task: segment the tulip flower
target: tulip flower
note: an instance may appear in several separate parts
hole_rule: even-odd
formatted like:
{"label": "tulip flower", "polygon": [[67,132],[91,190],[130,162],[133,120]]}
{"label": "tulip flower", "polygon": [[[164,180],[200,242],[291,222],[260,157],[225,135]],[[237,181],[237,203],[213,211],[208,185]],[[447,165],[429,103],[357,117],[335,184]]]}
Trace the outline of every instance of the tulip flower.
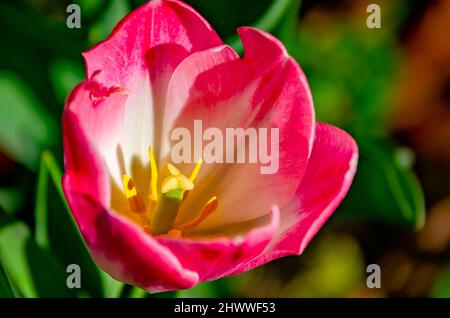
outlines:
{"label": "tulip flower", "polygon": [[[334,211],[348,191],[356,169],[357,147],[353,139],[341,129],[315,122],[312,98],[305,76],[299,66],[287,53],[281,42],[263,31],[248,27],[237,29],[245,50],[242,58],[224,43],[208,23],[188,5],[176,0],[155,0],[145,4],[124,18],[108,38],[85,53],[86,79],[76,87],[67,99],[63,117],[63,134],[65,165],[63,188],[72,214],[96,264],[114,278],[152,292],[189,288],[203,281],[209,281],[241,273],[283,256],[301,254],[312,238]],[[192,163],[175,164],[171,159],[171,130],[180,127],[192,129],[194,120],[202,120],[203,127],[214,127],[222,131],[227,127],[277,128],[279,132],[279,167],[276,173],[261,174],[262,163],[207,163],[198,158]]]}

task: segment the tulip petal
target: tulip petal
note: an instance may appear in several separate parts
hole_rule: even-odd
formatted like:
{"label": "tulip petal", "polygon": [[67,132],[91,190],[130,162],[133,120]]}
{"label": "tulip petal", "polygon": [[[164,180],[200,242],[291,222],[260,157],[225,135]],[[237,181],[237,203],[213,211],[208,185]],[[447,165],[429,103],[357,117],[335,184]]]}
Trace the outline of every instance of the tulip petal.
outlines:
{"label": "tulip petal", "polygon": [[219,279],[217,278],[225,277],[238,270],[245,270],[247,265],[261,254],[272,239],[278,229],[280,221],[279,208],[273,205],[270,213],[270,217],[265,220],[265,224],[257,226],[253,223],[253,228],[244,235],[235,236],[233,239],[225,237],[199,240],[183,239],[176,239],[161,237],[156,240],[169,249],[173,254],[177,256],[182,265],[187,269],[197,273],[201,281]]}
{"label": "tulip petal", "polygon": [[71,184],[72,191],[76,191],[81,194],[89,195],[97,199],[100,204],[110,204],[110,199],[109,176],[103,162],[86,138],[81,122],[77,116],[69,110],[66,110],[63,115],[62,124],[64,132],[63,136],[65,171],[65,175],[71,175],[72,185]]}
{"label": "tulip petal", "polygon": [[[230,47],[224,45],[215,32],[203,18],[190,7],[177,0],[153,0],[134,11],[119,24],[108,39],[84,53],[87,77],[68,98],[63,116],[63,133],[65,164],[63,189],[76,223],[96,263],[114,278],[150,291],[160,291],[189,288],[200,282],[237,274],[281,256],[301,253],[311,239],[336,208],[347,192],[356,169],[357,149],[353,139],[341,130],[327,125],[316,125],[311,94],[305,76],[298,65],[287,53],[281,42],[268,34],[253,28],[239,28],[245,54],[241,59]],[[149,235],[143,228],[147,221],[129,210],[121,185],[122,175],[130,175],[143,197],[149,196],[150,165],[148,151],[150,145],[160,167],[170,160],[170,132],[175,128],[184,127],[193,130],[193,122],[202,119],[203,129],[217,128],[224,133],[226,128],[259,128],[279,130],[278,170],[271,174],[262,174],[263,163],[219,164],[204,163],[194,183],[182,204],[176,221],[181,224],[193,220],[211,198],[217,198],[211,212],[193,226],[176,232],[182,237]],[[177,166],[184,175],[189,175],[199,157],[194,155],[191,163]]]}
{"label": "tulip petal", "polygon": [[[295,211],[294,216],[300,217],[299,222],[291,232],[294,236],[287,235],[288,238],[281,242],[278,248],[296,251],[297,254],[302,252],[313,237],[335,210],[348,192],[354,177],[356,171],[358,156],[358,150],[357,145],[353,138],[344,131],[330,125],[324,124],[318,124],[316,132],[316,138],[313,152],[309,161],[306,173],[297,192],[299,200],[299,206],[300,210]],[[286,215],[286,223],[289,223],[290,210],[294,208],[297,204],[292,204],[283,208],[283,215]]]}
{"label": "tulip petal", "polygon": [[70,177],[66,176],[63,181],[65,186],[65,194],[76,221],[94,260],[98,266],[108,273],[115,279],[138,286],[151,292],[184,289],[192,287],[199,282],[198,274],[182,267],[176,256],[170,250],[158,243],[155,239],[148,235],[144,231],[128,220],[110,213],[94,202],[91,198],[72,192],[70,187],[71,183]]}
{"label": "tulip petal", "polygon": [[166,248],[158,243],[150,236],[130,221],[108,211],[104,207],[109,205],[109,179],[100,158],[93,151],[79,124],[78,118],[70,112],[65,112],[63,121],[65,126],[64,140],[66,169],[63,179],[63,189],[74,218],[89,249],[97,265],[107,272],[116,279],[139,286],[150,291],[157,291],[190,288],[198,282],[198,275],[194,272],[183,268],[177,258]]}
{"label": "tulip petal", "polygon": [[174,0],[156,0],[146,3],[131,13],[119,23],[107,40],[98,44],[84,54],[86,62],[87,78],[91,79],[94,74],[100,70],[97,80],[106,86],[117,85],[126,86],[133,78],[147,72],[146,55],[150,49],[163,44],[178,44],[189,52],[198,51],[221,45],[222,41],[206,20],[205,20],[189,6],[180,1]]}
{"label": "tulip petal", "polygon": [[219,65],[227,63],[240,58],[230,46],[224,45],[207,50],[193,53],[182,61],[176,68],[173,73],[168,84],[164,117],[161,121],[164,125],[161,136],[163,140],[163,147],[160,153],[161,161],[166,162],[171,161],[169,155],[170,146],[169,137],[172,129],[176,127],[175,122],[182,112],[189,97],[191,88],[194,84],[200,74],[209,70]]}
{"label": "tulip petal", "polygon": [[[108,163],[108,167],[116,184],[120,185],[120,181],[122,173],[129,173],[137,183],[145,183],[145,167],[149,165],[147,153],[149,146],[153,146],[157,159],[160,147],[161,123],[164,111],[164,99],[168,81],[175,67],[187,56],[193,52],[217,46],[223,43],[216,33],[206,21],[188,5],[176,0],[154,0],[143,5],[123,19],[108,38],[83,54],[85,61],[87,76],[86,82],[91,83],[106,96],[93,100],[90,93],[91,102],[84,98],[74,98],[69,103],[73,112],[82,117],[91,104],[103,108],[111,108],[107,111],[122,120],[108,122],[109,118],[100,118],[101,112],[96,115],[84,118],[85,124],[96,128],[87,137],[100,148],[100,154]],[[110,98],[108,93],[118,90],[128,93],[123,105],[113,105],[104,101]],[[119,161],[123,162],[121,170],[109,160]],[[98,120],[109,124],[95,127]],[[95,104],[100,100],[101,105]]]}
{"label": "tulip petal", "polygon": [[[203,223],[200,228],[204,229],[211,227],[250,220],[266,214],[272,204],[283,206],[292,198],[303,175],[312,146],[315,121],[311,95],[305,76],[296,62],[288,55],[280,42],[264,32],[251,28],[240,28],[239,33],[243,42],[245,53],[243,58],[231,58],[223,63],[212,67],[195,75],[195,79],[190,86],[179,85],[168,99],[173,108],[182,109],[172,128],[183,127],[193,131],[194,120],[202,120],[203,131],[210,127],[220,129],[224,137],[226,128],[268,128],[269,134],[271,128],[279,128],[279,170],[272,174],[261,174],[262,163],[236,164],[204,164],[200,172],[196,188],[188,198],[182,208],[181,219],[189,220],[200,210],[205,198],[219,197],[220,203],[217,211]],[[178,66],[182,68],[190,63],[195,64],[197,56],[191,55]],[[181,82],[175,78],[180,75],[177,68],[170,83]],[[192,170],[192,166],[184,170]]]}
{"label": "tulip petal", "polygon": [[[112,92],[107,89],[100,87],[98,83],[90,81],[84,81],[75,88],[66,101],[66,107],[63,117],[69,112],[71,117],[79,118],[70,120],[76,120],[89,142],[96,150],[101,159],[106,163],[106,167],[115,179],[119,180],[119,185],[122,175],[120,171],[117,153],[119,142],[121,140],[122,130],[118,128],[123,126],[126,99],[128,98],[128,93],[123,90]],[[63,134],[68,144],[73,143],[69,134],[73,134],[73,129],[66,127],[65,123],[63,118]]]}
{"label": "tulip petal", "polygon": [[248,266],[254,268],[270,261],[284,256],[301,254],[313,237],[335,210],[348,192],[356,170],[358,154],[357,146],[352,137],[345,132],[335,127],[320,123],[316,127],[316,135],[312,153],[303,179],[297,191],[296,198],[281,209],[281,223],[277,234],[261,257]]}

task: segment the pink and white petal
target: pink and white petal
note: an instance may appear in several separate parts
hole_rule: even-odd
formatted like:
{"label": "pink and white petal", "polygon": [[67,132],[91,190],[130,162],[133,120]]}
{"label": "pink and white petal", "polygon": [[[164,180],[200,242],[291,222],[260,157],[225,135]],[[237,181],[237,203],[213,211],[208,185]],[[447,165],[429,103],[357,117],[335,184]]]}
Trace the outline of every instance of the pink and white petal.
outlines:
{"label": "pink and white petal", "polygon": [[163,125],[161,137],[162,143],[162,148],[160,154],[161,162],[166,162],[170,161],[169,153],[170,147],[169,138],[171,131],[174,127],[175,120],[179,117],[189,97],[190,91],[196,80],[199,74],[217,66],[240,58],[235,51],[227,45],[224,45],[207,50],[193,53],[182,61],[176,68],[173,73],[167,86],[166,94],[166,100],[164,112],[164,118],[160,121]]}
{"label": "pink and white petal", "polygon": [[173,253],[139,228],[132,222],[117,215],[112,214],[103,208],[89,197],[71,191],[71,175],[66,175],[63,180],[65,194],[76,222],[95,262],[102,269],[116,279],[142,288],[151,292],[185,289],[193,286],[200,281],[197,273],[184,268]]}
{"label": "pink and white petal", "polygon": [[[319,124],[316,131],[316,139],[314,145],[314,150],[308,163],[307,170],[298,190],[299,208],[293,215],[300,217],[299,222],[291,232],[287,233],[285,239],[279,243],[278,249],[284,249],[293,250],[301,254],[313,237],[328,219],[339,205],[346,195],[351,185],[356,172],[358,157],[358,148],[356,143],[352,137],[344,131],[331,125],[323,124]],[[286,212],[281,212],[288,217],[290,209],[295,208],[295,203],[291,206],[286,206]]]}
{"label": "pink and white petal", "polygon": [[[227,127],[245,127],[253,123],[255,114],[259,113],[262,102],[261,98],[253,101],[254,96],[259,87],[264,86],[265,81],[269,81],[271,73],[281,66],[289,59],[281,43],[273,37],[256,29],[243,27],[238,30],[243,42],[245,53],[244,58],[239,58],[227,48],[217,48],[210,51],[229,55],[219,63],[207,62],[210,67],[192,68],[190,64],[196,67],[200,66],[201,59],[207,55],[190,57],[180,65],[180,70],[176,70],[171,81],[171,88],[176,89],[175,93],[169,92],[168,100],[180,115],[173,127],[191,127],[193,119],[202,119],[204,127],[215,127],[221,129]],[[194,74],[186,76],[184,71],[190,71]],[[216,57],[222,57],[219,53]],[[182,80],[186,80],[185,85]]]}
{"label": "pink and white petal", "polygon": [[66,110],[63,119],[64,130],[65,170],[63,181],[63,189],[73,216],[92,255],[97,264],[116,279],[137,285],[150,291],[156,291],[189,288],[198,282],[198,275],[183,268],[175,256],[166,248],[162,246],[133,223],[108,211],[104,207],[110,204],[109,178],[101,160],[92,148],[81,127],[77,116]]}
{"label": "pink and white petal", "polygon": [[97,72],[100,71],[96,79],[105,86],[119,85],[127,87],[130,81],[147,72],[146,55],[151,48],[165,44],[176,44],[182,46],[186,51],[191,52],[202,50],[221,45],[222,41],[206,20],[189,6],[178,0],[152,0],[132,12],[118,24],[108,39],[95,46],[84,54],[88,80]]}
{"label": "pink and white petal", "polygon": [[[195,192],[186,201],[181,213],[184,220],[190,219],[200,210],[203,203],[199,198],[209,198],[219,194],[220,203],[218,210],[201,225],[202,229],[256,218],[266,213],[272,204],[283,206],[292,198],[303,175],[312,146],[315,122],[311,95],[305,76],[296,62],[287,55],[281,43],[269,35],[252,28],[242,28],[239,30],[244,46],[245,54],[242,59],[233,59],[213,67],[197,75],[192,85],[179,89],[179,93],[170,99],[175,108],[182,110],[172,128],[184,127],[194,132],[194,120],[202,120],[203,132],[208,128],[218,128],[225,137],[226,128],[266,128],[270,137],[272,127],[278,129],[279,135],[278,170],[274,169],[273,174],[261,174],[261,163],[241,164],[204,164],[200,172]],[[179,66],[181,67],[190,60],[190,56]],[[193,145],[191,153],[196,153]]]}
{"label": "pink and white petal", "polygon": [[[163,116],[165,104],[164,98],[168,81],[175,67],[187,56],[193,52],[223,44],[220,38],[207,22],[189,6],[177,0],[154,0],[143,5],[131,13],[119,23],[108,39],[102,42],[83,54],[85,59],[87,79],[102,87],[108,88],[121,87],[129,93],[123,113],[122,127],[114,127],[122,137],[113,147],[107,147],[108,157],[117,161],[119,155],[123,163],[123,170],[130,174],[137,169],[135,178],[143,173],[143,167],[148,166],[148,148],[151,144],[158,156],[161,131],[160,123]],[[118,185],[123,172],[112,168],[111,172]]]}
{"label": "pink and white petal", "polygon": [[[278,149],[273,148],[277,157],[272,156],[272,160],[278,164],[272,163],[271,174],[262,174],[263,169],[269,169],[269,164],[253,163],[232,165],[217,184],[217,190],[220,194],[221,204],[218,210],[214,215],[217,219],[208,219],[211,223],[205,222],[204,227],[213,225],[214,221],[230,223],[236,220],[246,220],[260,216],[265,207],[274,204],[282,206],[291,200],[294,195],[306,168],[314,134],[312,131],[315,125],[313,112],[309,110],[312,106],[308,88],[301,85],[302,75],[296,63],[289,59],[285,65],[272,74],[271,78],[255,96],[265,101],[260,113],[261,118],[254,121],[255,129],[268,128],[268,134],[275,128],[279,130],[279,140]],[[243,214],[239,211],[250,211],[254,213]],[[236,186],[228,186],[232,184]]]}
{"label": "pink and white petal", "polygon": [[357,167],[358,151],[357,145],[351,136],[338,128],[324,124],[317,124],[316,129],[316,135],[312,153],[308,163],[306,172],[298,189],[295,199],[281,209],[281,224],[277,235],[260,258],[255,261],[252,267],[259,266],[271,260],[288,255],[296,255],[302,253],[310,241],[332,214],[344,198],[350,187]]}
{"label": "pink and white petal", "polygon": [[66,109],[63,114],[62,122],[63,132],[63,138],[65,175],[71,175],[71,189],[81,194],[89,195],[97,199],[100,204],[110,205],[110,183],[108,171],[104,165],[102,159],[94,149],[93,145],[90,143],[82,126],[82,121],[71,111]]}
{"label": "pink and white petal", "polygon": [[130,88],[118,86],[105,87],[97,81],[97,75],[92,79],[83,82],[77,86],[66,101],[66,109],[78,116],[89,140],[98,150],[100,155],[106,163],[111,175],[119,187],[120,187],[122,175],[126,173],[138,181],[145,182],[145,178],[139,176],[144,175],[149,162],[148,153],[148,146],[157,144],[155,136],[160,136],[158,129],[158,118],[154,118],[164,110],[164,100],[161,101],[159,92],[165,91],[168,80],[173,70],[188,54],[181,46],[168,44],[154,47],[147,53],[147,62],[151,69],[148,73],[134,79],[136,84]]}
{"label": "pink and white petal", "polygon": [[[71,93],[66,101],[66,107],[64,111],[63,118],[67,113],[71,113],[70,117],[76,117],[81,130],[85,135],[88,141],[96,151],[105,164],[110,174],[117,184],[121,185],[121,179],[125,169],[124,161],[119,160],[119,156],[123,153],[122,145],[126,131],[125,126],[127,119],[127,101],[129,97],[129,93],[126,89],[119,87],[111,87],[107,88],[94,81],[84,81],[77,86]],[[68,134],[67,130],[63,125],[63,135]],[[127,147],[131,143],[127,143]]]}
{"label": "pink and white petal", "polygon": [[198,240],[186,239],[177,239],[161,237],[156,238],[159,243],[169,249],[173,254],[177,256],[183,267],[199,274],[200,281],[207,281],[229,276],[238,269],[244,269],[246,265],[261,254],[273,238],[278,229],[280,222],[280,215],[278,207],[273,206],[270,213],[270,217],[266,218],[265,223],[252,229],[244,235],[237,236],[232,239],[224,237],[220,238]]}

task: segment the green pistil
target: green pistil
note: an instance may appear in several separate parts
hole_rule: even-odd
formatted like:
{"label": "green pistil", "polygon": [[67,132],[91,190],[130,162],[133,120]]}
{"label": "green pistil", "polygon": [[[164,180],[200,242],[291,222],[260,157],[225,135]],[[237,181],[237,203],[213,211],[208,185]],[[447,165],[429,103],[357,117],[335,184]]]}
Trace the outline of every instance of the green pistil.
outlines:
{"label": "green pistil", "polygon": [[185,191],[181,189],[173,189],[164,194],[162,194],[160,199],[154,212],[151,223],[152,235],[158,235],[165,234],[173,228],[176,217]]}

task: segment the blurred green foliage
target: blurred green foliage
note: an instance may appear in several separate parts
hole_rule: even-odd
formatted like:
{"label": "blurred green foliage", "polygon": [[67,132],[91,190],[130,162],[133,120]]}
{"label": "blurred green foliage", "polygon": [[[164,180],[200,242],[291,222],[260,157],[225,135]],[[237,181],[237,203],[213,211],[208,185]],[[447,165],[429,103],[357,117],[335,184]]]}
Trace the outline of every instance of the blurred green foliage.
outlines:
{"label": "blurred green foliage", "polygon": [[435,286],[432,294],[434,297],[443,298],[450,298],[450,264],[447,264],[447,265],[444,269],[440,274],[437,285]]}
{"label": "blurred green foliage", "polygon": [[57,128],[55,120],[49,115],[47,111],[33,93],[15,74],[3,71],[0,75],[0,98],[2,105],[0,109],[0,117],[4,119],[0,127],[0,136],[1,134],[0,146],[6,153],[10,157],[33,171],[37,168],[36,164],[39,159],[41,151],[54,143],[55,136],[57,135]]}
{"label": "blurred green foliage", "polygon": [[92,24],[89,29],[89,33],[88,38],[90,44],[94,44],[107,38],[108,36],[121,19],[130,11],[130,8],[128,2],[123,0],[112,0],[108,5],[103,12],[100,13],[96,20]]}
{"label": "blurred green foliage", "polygon": [[[306,74],[313,94],[317,119],[337,126],[349,132],[357,141],[360,153],[357,174],[349,194],[335,216],[344,219],[354,218],[383,220],[419,229],[424,225],[425,215],[425,204],[422,190],[411,169],[411,165],[407,166],[395,158],[399,150],[389,138],[388,124],[392,103],[392,90],[400,57],[400,50],[396,41],[395,34],[406,9],[406,3],[397,2],[386,15],[382,30],[369,30],[359,18],[341,19],[338,24],[328,17],[322,17],[319,23],[304,23],[296,24],[297,16],[293,16],[285,21],[278,33],[290,52],[299,62]],[[292,26],[297,27],[298,32],[292,32]]]}
{"label": "blurred green foliage", "polygon": [[295,297],[340,297],[354,290],[355,286],[364,282],[364,263],[362,253],[354,239],[344,236],[330,236],[324,238],[307,260],[307,265],[308,269],[295,277],[288,285],[283,288],[282,293],[284,296]]}
{"label": "blurred green foliage", "polygon": [[[0,296],[68,296],[119,297],[147,296],[142,292],[115,281],[95,266],[67,208],[60,185],[62,161],[60,120],[65,98],[73,87],[85,77],[80,53],[107,37],[119,20],[144,1],[105,0],[78,0],[82,13],[82,29],[70,30],[65,27],[65,7],[68,1],[21,1],[14,3],[0,2],[0,34],[5,44],[0,53],[0,151],[23,167],[10,180],[2,180],[0,187]],[[238,0],[216,1],[190,0],[191,4],[209,20],[223,38],[239,52],[243,49],[234,31],[240,25],[253,25],[272,33],[283,41],[291,55],[298,60],[307,75],[313,94],[318,120],[333,124],[346,130],[356,138],[360,148],[359,168],[350,193],[336,214],[335,220],[350,222],[357,220],[375,219],[414,229],[423,227],[425,216],[424,196],[411,166],[413,158],[407,150],[397,147],[390,137],[387,125],[391,105],[392,83],[401,54],[396,42],[395,33],[407,7],[407,1],[399,1],[390,12],[392,19],[377,33],[368,34],[364,26],[348,20],[321,25],[317,22],[300,20],[301,0]],[[300,296],[339,296],[361,278],[362,258],[356,242],[343,238],[324,242],[318,254],[311,259],[312,270],[301,274],[286,287],[286,294]],[[202,284],[188,291],[179,292],[178,297],[211,297],[232,295],[225,279],[217,282]],[[65,288],[66,266],[73,262],[83,267],[83,290],[75,292]],[[442,286],[435,295],[449,295]],[[32,182],[31,191],[24,186]]]}

